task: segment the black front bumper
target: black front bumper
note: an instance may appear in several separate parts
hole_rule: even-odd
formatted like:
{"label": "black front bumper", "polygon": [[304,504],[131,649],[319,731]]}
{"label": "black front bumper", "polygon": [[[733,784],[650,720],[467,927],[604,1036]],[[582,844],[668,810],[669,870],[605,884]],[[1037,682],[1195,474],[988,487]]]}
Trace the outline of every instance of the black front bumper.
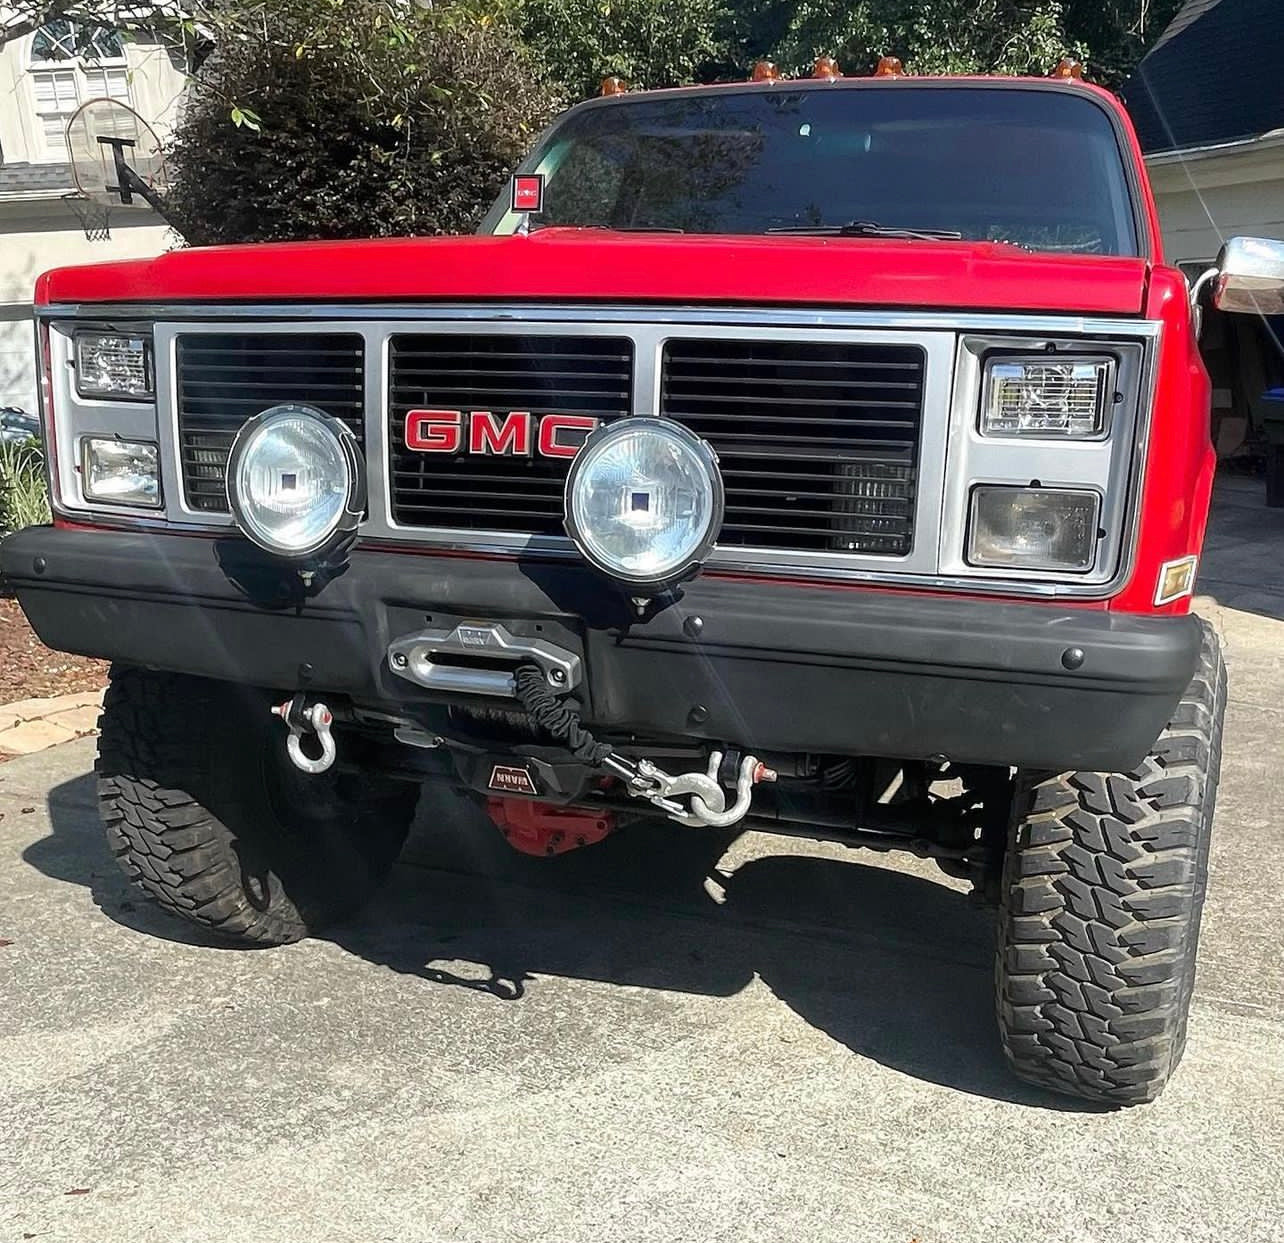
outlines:
{"label": "black front bumper", "polygon": [[686,586],[680,600],[640,618],[625,597],[584,565],[357,549],[343,573],[303,594],[296,574],[273,567],[239,539],[39,528],[22,531],[0,544],[0,566],[43,642],[59,650],[284,690],[307,689],[390,707],[441,700],[391,673],[385,654],[392,639],[442,621],[488,619],[574,647],[585,661],[585,717],[595,727],[651,738],[701,738],[769,752],[803,751],[917,758],[941,755],[957,761],[1055,769],[1121,770],[1135,766],[1154,741],[1193,675],[1200,639],[1199,623],[1191,617],[1140,617],[1058,605],[984,602],[901,592],[853,590],[703,577]]}

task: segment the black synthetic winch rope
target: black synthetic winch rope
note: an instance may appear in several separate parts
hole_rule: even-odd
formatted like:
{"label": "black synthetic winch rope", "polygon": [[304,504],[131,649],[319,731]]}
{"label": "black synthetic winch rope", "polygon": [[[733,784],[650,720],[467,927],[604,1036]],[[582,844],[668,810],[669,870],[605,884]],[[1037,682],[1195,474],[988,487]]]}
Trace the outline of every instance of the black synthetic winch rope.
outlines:
{"label": "black synthetic winch rope", "polygon": [[522,665],[515,670],[514,677],[517,696],[524,709],[541,728],[558,741],[564,743],[575,759],[598,768],[613,749],[610,745],[598,741],[591,732],[580,723],[578,708],[555,697],[548,687],[545,674],[542,669],[534,665]]}

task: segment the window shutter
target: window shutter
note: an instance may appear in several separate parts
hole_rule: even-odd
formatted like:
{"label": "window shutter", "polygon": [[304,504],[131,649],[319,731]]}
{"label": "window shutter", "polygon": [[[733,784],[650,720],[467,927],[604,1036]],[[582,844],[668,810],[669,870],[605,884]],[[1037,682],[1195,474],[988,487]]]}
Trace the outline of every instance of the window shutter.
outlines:
{"label": "window shutter", "polygon": [[46,155],[65,156],[67,152],[65,128],[67,119],[75,110],[79,102],[77,74],[74,68],[33,70],[32,75],[37,117],[43,136]]}

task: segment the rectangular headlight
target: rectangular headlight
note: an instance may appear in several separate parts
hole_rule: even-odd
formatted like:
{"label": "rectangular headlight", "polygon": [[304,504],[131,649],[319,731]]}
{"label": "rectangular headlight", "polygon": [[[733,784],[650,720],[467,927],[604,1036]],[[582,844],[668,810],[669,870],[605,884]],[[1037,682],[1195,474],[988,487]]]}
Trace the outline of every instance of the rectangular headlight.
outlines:
{"label": "rectangular headlight", "polygon": [[75,337],[75,365],[77,390],[80,396],[134,400],[150,399],[154,394],[150,342],[146,335],[82,332]]}
{"label": "rectangular headlight", "polygon": [[1097,547],[1100,498],[1096,492],[998,486],[978,486],[972,492],[967,561],[974,566],[1086,572],[1093,567]]}
{"label": "rectangular headlight", "polygon": [[1051,355],[1044,357],[992,357],[986,360],[980,430],[986,436],[1034,436],[1079,439],[1101,438],[1105,433],[1114,397],[1115,360],[1105,357],[1070,357]]}
{"label": "rectangular headlight", "polygon": [[82,490],[86,500],[114,504],[158,508],[162,502],[159,478],[157,444],[150,442],[137,442],[104,437],[85,437],[81,443]]}

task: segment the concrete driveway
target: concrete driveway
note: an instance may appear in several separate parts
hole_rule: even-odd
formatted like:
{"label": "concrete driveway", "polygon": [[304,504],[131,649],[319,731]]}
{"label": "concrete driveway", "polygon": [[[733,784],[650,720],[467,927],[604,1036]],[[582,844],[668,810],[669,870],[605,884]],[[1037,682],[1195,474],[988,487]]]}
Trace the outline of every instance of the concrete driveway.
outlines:
{"label": "concrete driveway", "polygon": [[1260,485],[1230,479],[1221,488],[1200,606],[1223,627],[1233,660],[1228,747],[1200,974],[1185,1064],[1156,1105],[1117,1113],[1084,1110],[1011,1081],[999,1060],[990,1009],[990,925],[935,868],[807,842],[669,831],[618,839],[556,863],[513,857],[496,837],[461,834],[459,806],[426,806],[407,862],[365,917],[327,940],[259,953],[204,948],[132,893],[114,868],[94,818],[90,739],[0,767],[0,1240],[506,1241],[775,1240],[904,1242],[1269,1243],[1284,1237],[1284,879],[1278,809],[1284,800],[1284,514],[1263,509]]}

